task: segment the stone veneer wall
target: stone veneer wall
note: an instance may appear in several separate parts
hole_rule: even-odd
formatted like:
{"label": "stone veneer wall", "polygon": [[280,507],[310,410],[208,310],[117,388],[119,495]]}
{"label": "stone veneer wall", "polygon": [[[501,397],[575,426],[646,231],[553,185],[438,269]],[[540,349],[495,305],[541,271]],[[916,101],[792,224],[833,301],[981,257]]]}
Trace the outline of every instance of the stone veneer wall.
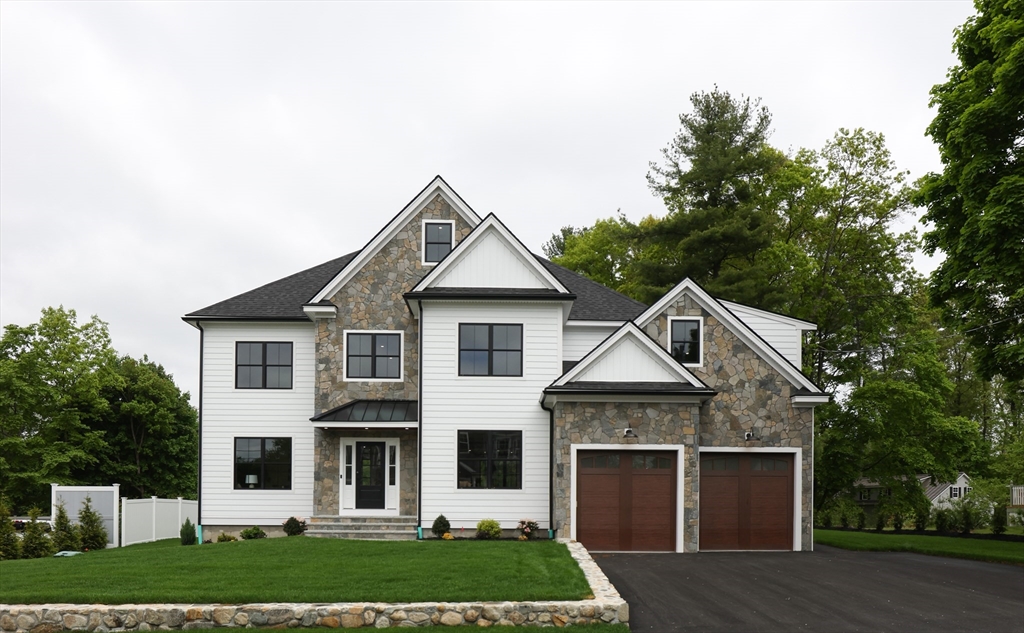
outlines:
{"label": "stone veneer wall", "polygon": [[[801,466],[802,486],[801,512],[802,548],[809,551],[812,546],[812,522],[811,518],[813,473],[813,408],[793,408],[790,398],[797,389],[791,383],[715,317],[685,293],[681,298],[645,327],[645,331],[666,350],[668,345],[668,316],[700,316],[704,318],[703,337],[703,366],[687,368],[710,387],[720,392],[700,408],[699,446],[754,447],[801,447],[803,462]],[[751,431],[755,439],[749,442],[743,438],[746,431]]]}
{"label": "stone veneer wall", "polygon": [[[572,444],[616,445],[647,444],[664,445],[666,449],[678,450],[680,444],[684,446],[684,463],[677,466],[683,470],[686,488],[676,498],[682,498],[684,505],[684,551],[697,551],[697,479],[691,475],[696,470],[696,441],[699,417],[699,404],[655,403],[558,402],[554,406],[555,429],[554,436],[556,467],[554,488],[555,500],[555,521],[559,536],[568,538],[571,533],[571,488],[573,477],[570,457]],[[637,433],[637,438],[622,437],[627,425]]]}
{"label": "stone veneer wall", "polygon": [[[404,294],[413,288],[432,267],[421,264],[422,220],[454,220],[454,244],[458,244],[471,230],[468,224],[439,194],[417,214],[388,242],[329,300],[339,308],[336,319],[316,319],[316,414],[326,411],[355,399],[418,399],[418,327],[404,300]],[[344,330],[404,331],[403,382],[344,381]]]}
{"label": "stone veneer wall", "polygon": [[324,429],[317,427],[314,431],[314,515],[338,515],[340,499],[340,471],[342,459],[340,452],[340,441],[342,437],[355,437],[360,439],[387,438],[399,437],[399,514],[403,516],[415,516],[417,512],[418,447],[416,430],[392,429],[362,430],[338,429]]}

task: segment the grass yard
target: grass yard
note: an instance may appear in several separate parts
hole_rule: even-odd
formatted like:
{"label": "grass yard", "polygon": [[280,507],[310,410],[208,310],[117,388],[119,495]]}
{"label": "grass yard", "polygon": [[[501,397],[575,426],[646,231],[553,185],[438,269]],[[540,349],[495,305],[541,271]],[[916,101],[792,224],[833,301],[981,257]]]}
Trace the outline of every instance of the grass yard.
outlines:
{"label": "grass yard", "polygon": [[587,598],[592,594],[583,574],[564,545],[553,542],[424,541],[378,542],[291,537],[208,544],[183,548],[176,539],[88,553],[64,558],[0,561],[0,595],[4,603],[204,603],[377,601],[384,602],[541,600],[571,600]]}
{"label": "grass yard", "polygon": [[984,561],[1009,563],[1024,565],[1024,543],[952,537],[907,535],[877,534],[869,532],[853,532],[815,529],[814,534],[815,543],[833,546],[851,550],[872,551],[896,551],[979,560]]}

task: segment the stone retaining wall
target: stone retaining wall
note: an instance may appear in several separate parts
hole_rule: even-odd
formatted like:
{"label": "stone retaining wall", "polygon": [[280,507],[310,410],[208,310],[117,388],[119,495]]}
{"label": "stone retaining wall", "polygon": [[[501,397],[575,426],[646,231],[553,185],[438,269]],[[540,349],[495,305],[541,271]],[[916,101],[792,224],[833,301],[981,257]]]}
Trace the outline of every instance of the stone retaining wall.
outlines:
{"label": "stone retaining wall", "polygon": [[591,586],[593,599],[578,601],[500,602],[341,603],[327,604],[284,603],[232,605],[209,604],[85,605],[61,604],[33,605],[0,605],[0,631],[20,633],[51,633],[64,630],[114,631],[184,630],[229,627],[270,628],[324,627],[335,628],[384,628],[390,626],[413,626],[456,625],[491,626],[546,625],[559,627],[597,622],[628,623],[630,609],[583,546],[576,543],[567,543],[573,557],[579,564]]}

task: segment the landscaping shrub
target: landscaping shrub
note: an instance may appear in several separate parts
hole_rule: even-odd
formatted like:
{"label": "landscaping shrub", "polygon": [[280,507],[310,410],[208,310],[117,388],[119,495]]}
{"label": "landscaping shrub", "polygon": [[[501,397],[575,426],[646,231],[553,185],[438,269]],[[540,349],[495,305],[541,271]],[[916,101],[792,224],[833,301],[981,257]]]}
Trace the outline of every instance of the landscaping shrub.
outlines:
{"label": "landscaping shrub", "polygon": [[46,531],[46,525],[37,521],[40,511],[38,508],[33,507],[29,512],[30,521],[25,526],[21,546],[21,554],[22,558],[41,558],[50,556],[54,553],[52,543]]}
{"label": "landscaping shrub", "polygon": [[949,508],[943,507],[935,510],[935,523],[936,531],[944,533],[952,531],[955,525],[955,521],[952,510]]}
{"label": "landscaping shrub", "polygon": [[904,521],[904,517],[902,512],[895,512],[892,517],[892,525],[894,530],[899,531],[903,529]]}
{"label": "landscaping shrub", "polygon": [[78,527],[71,523],[65,508],[65,504],[62,500],[57,506],[57,510],[54,522],[54,528],[52,536],[52,540],[53,546],[56,551],[81,551],[82,545]]}
{"label": "landscaping shrub", "polygon": [[886,527],[887,521],[887,517],[883,511],[879,510],[877,514],[876,519],[875,530],[880,532]]}
{"label": "landscaping shrub", "polygon": [[969,534],[975,529],[986,527],[989,513],[985,503],[979,498],[969,496],[951,501],[950,506],[953,518],[953,524],[950,528],[965,534]]}
{"label": "landscaping shrub", "polygon": [[181,545],[186,546],[197,545],[197,534],[195,525],[193,525],[188,517],[186,517],[186,521],[182,525],[179,532]]}
{"label": "landscaping shrub", "polygon": [[833,524],[833,520],[832,513],[827,511],[820,513],[821,521],[821,526],[825,528],[831,528]]}
{"label": "landscaping shrub", "polygon": [[16,533],[16,529],[10,515],[9,507],[2,501],[0,501],[0,560],[11,560],[19,558],[20,550],[20,540]]}
{"label": "landscaping shrub", "polygon": [[922,532],[925,530],[929,522],[930,514],[930,507],[920,507],[915,511],[914,518],[914,527],[915,531]]}
{"label": "landscaping shrub", "polygon": [[998,506],[993,509],[993,513],[991,523],[991,527],[992,533],[997,535],[1002,534],[1006,531],[1007,525],[1007,508],[1004,506]]}
{"label": "landscaping shrub", "polygon": [[108,541],[108,535],[106,530],[103,525],[102,517],[91,507],[91,498],[87,496],[84,501],[78,515],[79,530],[81,541],[83,551],[96,550],[100,550],[105,549]]}
{"label": "landscaping shrub", "polygon": [[536,536],[539,531],[539,524],[535,521],[531,519],[524,519],[520,520],[516,529],[520,532],[519,540],[528,540]]}
{"label": "landscaping shrub", "polygon": [[850,528],[850,514],[842,508],[839,512],[840,525],[844,528]]}
{"label": "landscaping shrub", "polygon": [[866,526],[867,522],[867,516],[863,509],[857,514],[857,530],[864,530]]}
{"label": "landscaping shrub", "polygon": [[450,523],[444,515],[440,514],[433,522],[431,530],[435,537],[439,538],[443,538],[443,535],[450,532]]}
{"label": "landscaping shrub", "polygon": [[442,536],[441,538],[444,540],[454,540],[454,539],[453,535],[449,532],[445,532]]}
{"label": "landscaping shrub", "polygon": [[268,537],[267,535],[259,526],[253,526],[253,527],[245,529],[240,532],[240,537],[244,540],[260,539]]}
{"label": "landscaping shrub", "polygon": [[303,535],[307,528],[306,520],[300,520],[295,517],[291,517],[283,523],[283,529],[287,536],[292,536]]}
{"label": "landscaping shrub", "polygon": [[477,524],[476,531],[476,539],[493,540],[501,538],[502,532],[499,522],[493,519],[483,519]]}
{"label": "landscaping shrub", "polygon": [[222,531],[219,535],[217,539],[218,543],[226,542],[230,542],[237,541],[237,537],[226,533]]}

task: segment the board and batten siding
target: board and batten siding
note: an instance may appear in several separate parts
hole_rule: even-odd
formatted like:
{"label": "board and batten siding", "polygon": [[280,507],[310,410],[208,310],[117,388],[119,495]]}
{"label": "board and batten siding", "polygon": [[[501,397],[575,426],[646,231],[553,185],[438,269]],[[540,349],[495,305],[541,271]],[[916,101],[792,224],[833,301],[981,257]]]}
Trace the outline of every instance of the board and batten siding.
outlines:
{"label": "board and batten siding", "polygon": [[729,302],[724,302],[729,310],[798,368],[802,367],[801,351],[803,330],[795,325],[783,322],[760,310],[749,309],[745,306]]}
{"label": "board and batten siding", "polygon": [[461,255],[461,259],[450,269],[439,276],[433,287],[464,288],[548,288],[548,284],[514,252],[506,244],[493,230],[471,246],[471,250]]}
{"label": "board and batten siding", "polygon": [[[312,515],[313,487],[313,430],[310,418],[313,414],[314,392],[314,327],[312,323],[285,323],[203,322],[203,406],[201,500],[201,522],[210,525],[279,525],[290,516],[305,517]],[[234,442],[235,437],[290,437],[292,441],[292,490],[234,490],[233,480]],[[235,342],[293,342],[293,389],[235,389]]]}
{"label": "board and batten siding", "polygon": [[563,346],[562,361],[577,361],[581,359],[609,336],[616,331],[621,324],[614,324],[606,326],[574,326],[571,320],[563,327]]}
{"label": "board and batten siding", "polygon": [[[422,351],[421,396],[422,415],[421,518],[423,527],[428,528],[439,514],[444,514],[454,529],[475,529],[477,522],[484,518],[496,519],[505,529],[514,529],[521,518],[535,519],[542,528],[549,528],[549,414],[539,403],[544,388],[560,375],[562,308],[558,303],[497,302],[484,304],[469,302],[431,302],[424,304],[420,319]],[[457,433],[462,430],[523,431],[522,489],[459,489],[457,479]],[[523,377],[458,376],[458,329],[460,323],[523,324]]]}
{"label": "board and batten siding", "polygon": [[581,373],[575,377],[574,381],[603,382],[678,382],[678,377],[667,370],[651,351],[642,347],[638,342],[627,336],[621,339],[608,349]]}

